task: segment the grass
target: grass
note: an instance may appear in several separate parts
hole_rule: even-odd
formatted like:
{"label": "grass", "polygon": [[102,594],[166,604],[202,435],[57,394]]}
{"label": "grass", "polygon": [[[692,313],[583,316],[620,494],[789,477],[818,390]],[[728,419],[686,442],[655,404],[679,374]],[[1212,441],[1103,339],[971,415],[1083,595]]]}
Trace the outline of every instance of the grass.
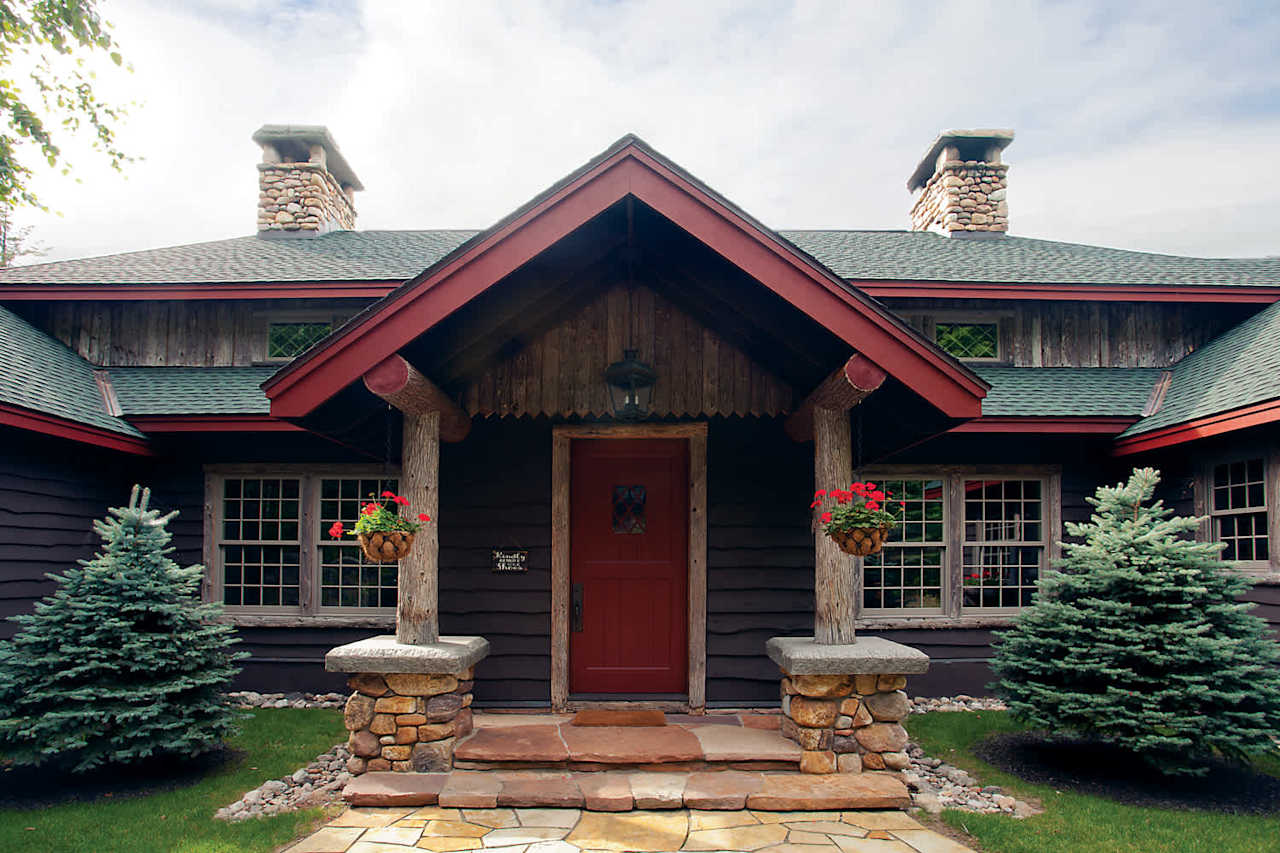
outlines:
{"label": "grass", "polygon": [[[1009,795],[1040,800],[1046,813],[1020,820],[1011,817],[946,810],[941,817],[948,825],[971,835],[985,853],[1055,853],[1059,851],[1105,853],[1257,853],[1280,850],[1280,816],[1235,816],[1199,811],[1179,811],[1127,805],[1107,799],[1028,783],[990,766],[973,755],[972,747],[990,733],[1019,731],[1024,729],[1003,712],[937,712],[909,718],[908,727],[913,739],[929,754],[970,772],[984,784],[1000,785]],[[1258,766],[1269,774],[1280,776],[1280,761],[1270,757]],[[1107,767],[1098,767],[1098,773],[1107,773]]]}
{"label": "grass", "polygon": [[319,808],[233,824],[213,819],[213,813],[266,780],[289,774],[345,737],[341,715],[331,710],[255,710],[229,745],[240,753],[194,785],[137,796],[64,804],[38,809],[0,809],[0,850],[81,853],[151,853],[247,853],[251,851],[271,851],[303,833],[322,815]]}

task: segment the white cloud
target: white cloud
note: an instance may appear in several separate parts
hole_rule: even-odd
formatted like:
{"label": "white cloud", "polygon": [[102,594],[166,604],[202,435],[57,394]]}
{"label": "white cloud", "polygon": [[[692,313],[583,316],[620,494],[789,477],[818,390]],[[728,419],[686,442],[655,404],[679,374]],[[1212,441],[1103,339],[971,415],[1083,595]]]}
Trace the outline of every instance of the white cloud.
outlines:
{"label": "white cloud", "polygon": [[82,184],[42,177],[39,188],[64,218],[29,215],[54,259],[250,234],[255,206],[257,149],[247,138],[263,122],[327,123],[367,190],[356,198],[363,228],[483,227],[632,130],[771,226],[901,228],[907,223],[906,177],[934,133],[945,126],[1012,126],[1020,136],[1010,149],[1012,230],[1023,235],[1181,253],[1256,254],[1280,252],[1280,243],[1264,214],[1280,205],[1280,182],[1267,179],[1280,123],[1279,16],[1272,10],[1195,5],[973,4],[622,2],[294,2],[120,0],[104,6],[137,73],[103,83],[142,102],[122,132],[122,141],[146,158],[121,178],[82,156],[78,162]]}

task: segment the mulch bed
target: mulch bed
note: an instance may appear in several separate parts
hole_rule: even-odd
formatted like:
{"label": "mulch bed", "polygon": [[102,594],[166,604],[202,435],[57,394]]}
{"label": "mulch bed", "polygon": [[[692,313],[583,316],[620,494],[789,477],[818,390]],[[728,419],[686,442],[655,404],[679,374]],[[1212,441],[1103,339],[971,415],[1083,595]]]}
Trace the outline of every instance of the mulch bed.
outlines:
{"label": "mulch bed", "polygon": [[226,764],[241,756],[235,751],[223,749],[195,758],[173,758],[155,759],[127,767],[106,767],[79,774],[47,767],[31,768],[0,767],[0,808],[34,809],[75,802],[89,802],[105,799],[123,799],[182,788],[199,783]]}
{"label": "mulch bed", "polygon": [[1166,776],[1129,751],[1104,743],[1031,732],[994,734],[975,745],[974,754],[987,763],[1028,782],[1102,797],[1130,805],[1167,809],[1182,808],[1233,814],[1268,814],[1280,811],[1280,779],[1223,761],[1204,762],[1208,773],[1200,776]]}

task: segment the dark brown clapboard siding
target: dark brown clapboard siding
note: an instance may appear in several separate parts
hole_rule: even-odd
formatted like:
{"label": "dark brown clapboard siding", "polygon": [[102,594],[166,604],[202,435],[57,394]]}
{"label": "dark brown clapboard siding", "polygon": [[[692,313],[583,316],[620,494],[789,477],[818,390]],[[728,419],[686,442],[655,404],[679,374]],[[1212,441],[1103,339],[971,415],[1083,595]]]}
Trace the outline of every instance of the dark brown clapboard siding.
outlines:
{"label": "dark brown clapboard siding", "polygon": [[1040,367],[1084,366],[1089,367],[1166,367],[1257,311],[1257,306],[1133,302],[1031,301],[892,298],[884,301],[894,310],[909,317],[919,327],[924,317],[953,313],[1001,316],[1005,324],[1002,337],[1009,349],[1007,360],[1015,366]]}
{"label": "dark brown clapboard siding", "polygon": [[483,371],[465,390],[464,405],[471,414],[485,416],[561,415],[598,416],[612,411],[603,376],[605,366],[622,358],[624,348],[636,348],[641,359],[653,365],[659,376],[650,408],[657,415],[776,415],[792,409],[792,388],[743,352],[650,289],[615,285],[566,315],[556,325],[524,344],[519,350]]}
{"label": "dark brown clapboard siding", "polygon": [[[31,611],[36,600],[52,592],[55,586],[45,575],[74,568],[77,560],[91,558],[100,541],[91,528],[94,520],[105,515],[106,507],[127,502],[132,467],[117,454],[95,452],[83,445],[9,428],[0,428],[0,618]],[[18,627],[8,620],[0,622],[0,637],[11,637]]]}
{"label": "dark brown clapboard siding", "polygon": [[296,300],[166,300],[129,302],[109,301],[71,301],[20,306],[21,314],[94,364],[106,366],[215,366],[248,365],[266,361],[266,325],[268,318],[291,319],[341,319],[353,315],[368,302],[361,299],[300,299]]}

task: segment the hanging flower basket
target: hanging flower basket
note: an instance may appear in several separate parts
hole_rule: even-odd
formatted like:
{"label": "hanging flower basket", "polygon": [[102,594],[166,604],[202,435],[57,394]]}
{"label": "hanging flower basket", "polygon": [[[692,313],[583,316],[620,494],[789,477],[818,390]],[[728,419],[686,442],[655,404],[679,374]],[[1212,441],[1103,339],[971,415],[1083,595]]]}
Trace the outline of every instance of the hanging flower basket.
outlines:
{"label": "hanging flower basket", "polygon": [[376,532],[368,534],[357,534],[358,541],[367,560],[377,563],[397,562],[408,554],[414,541],[414,534],[402,532]]}
{"label": "hanging flower basket", "polygon": [[891,528],[887,526],[873,528],[856,528],[846,531],[836,530],[828,534],[842,551],[853,556],[865,557],[881,551],[888,536]]}
{"label": "hanging flower basket", "polygon": [[816,491],[810,508],[819,512],[818,521],[824,532],[844,553],[863,558],[881,551],[891,531],[897,525],[898,515],[906,504],[901,501],[890,501],[894,493],[881,491],[873,482],[856,482],[851,484],[848,490],[836,489]]}
{"label": "hanging flower basket", "polygon": [[432,519],[425,513],[418,514],[416,522],[400,515],[399,510],[409,505],[409,500],[390,491],[384,491],[380,500],[372,499],[363,506],[354,530],[346,531],[341,521],[335,521],[328,531],[331,537],[340,538],[344,535],[355,535],[367,560],[376,563],[395,562],[405,557],[411,550],[415,535],[423,525]]}

